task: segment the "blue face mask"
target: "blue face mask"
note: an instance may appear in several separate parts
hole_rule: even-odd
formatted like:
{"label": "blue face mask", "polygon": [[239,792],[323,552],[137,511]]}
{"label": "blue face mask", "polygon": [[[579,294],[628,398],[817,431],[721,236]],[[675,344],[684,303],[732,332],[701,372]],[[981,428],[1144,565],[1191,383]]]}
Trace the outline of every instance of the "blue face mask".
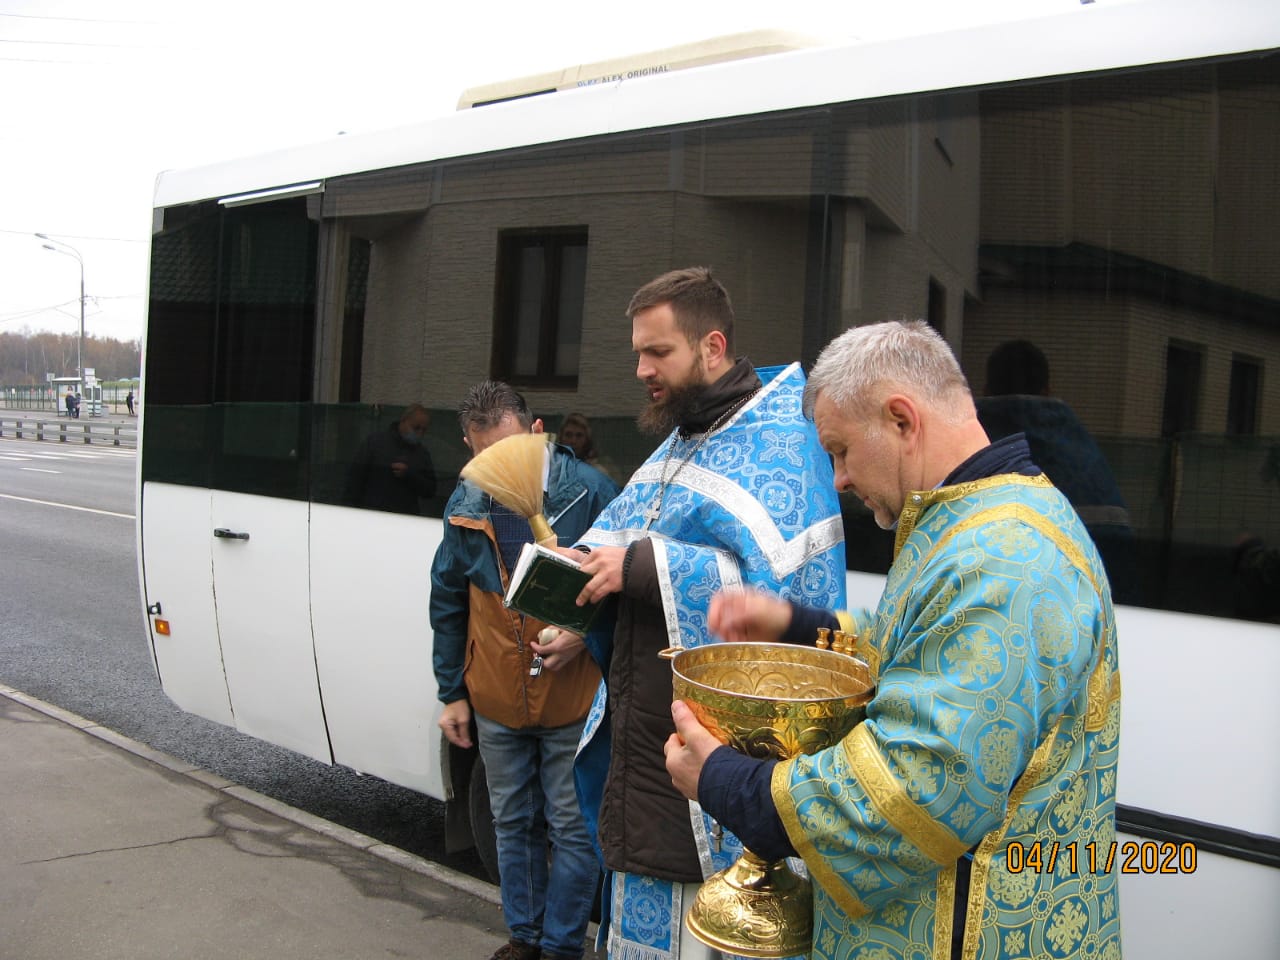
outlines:
{"label": "blue face mask", "polygon": [[419,446],[422,442],[422,438],[415,432],[411,430],[402,430],[400,433],[401,438],[407,443],[414,446]]}

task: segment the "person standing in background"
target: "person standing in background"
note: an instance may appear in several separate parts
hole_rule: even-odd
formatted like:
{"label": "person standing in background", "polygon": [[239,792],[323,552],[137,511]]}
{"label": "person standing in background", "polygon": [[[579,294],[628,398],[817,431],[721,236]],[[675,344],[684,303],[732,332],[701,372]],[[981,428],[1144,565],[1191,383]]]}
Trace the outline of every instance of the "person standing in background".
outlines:
{"label": "person standing in background", "polygon": [[348,470],[344,501],[347,505],[400,513],[420,515],[422,511],[421,501],[435,496],[436,486],[435,468],[425,442],[425,436],[430,424],[430,413],[423,405],[414,402],[406,408],[398,420],[369,435],[358,449]]}

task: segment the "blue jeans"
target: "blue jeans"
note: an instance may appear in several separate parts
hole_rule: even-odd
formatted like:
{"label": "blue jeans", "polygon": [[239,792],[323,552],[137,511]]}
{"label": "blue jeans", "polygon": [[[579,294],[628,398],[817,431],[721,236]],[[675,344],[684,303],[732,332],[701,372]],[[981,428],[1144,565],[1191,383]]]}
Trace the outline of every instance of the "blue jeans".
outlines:
{"label": "blue jeans", "polygon": [[475,714],[480,752],[485,764],[492,812],[495,824],[503,916],[513,939],[540,946],[544,952],[581,957],[601,870],[579,809],[574,785],[573,762],[583,722],[552,728],[510,728]]}

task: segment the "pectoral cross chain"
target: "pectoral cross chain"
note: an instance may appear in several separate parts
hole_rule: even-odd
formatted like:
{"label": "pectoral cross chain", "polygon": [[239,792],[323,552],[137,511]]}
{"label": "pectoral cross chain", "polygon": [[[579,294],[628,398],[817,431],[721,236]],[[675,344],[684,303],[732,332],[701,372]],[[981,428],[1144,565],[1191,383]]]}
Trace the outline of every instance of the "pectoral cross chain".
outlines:
{"label": "pectoral cross chain", "polygon": [[679,432],[674,433],[669,440],[667,450],[662,465],[659,485],[653,503],[642,513],[645,519],[643,530],[648,530],[654,521],[659,518],[667,489],[685,467],[694,457],[710,437],[755,395],[759,388],[757,387],[724,412],[697,440],[668,475],[668,470],[671,465]]}

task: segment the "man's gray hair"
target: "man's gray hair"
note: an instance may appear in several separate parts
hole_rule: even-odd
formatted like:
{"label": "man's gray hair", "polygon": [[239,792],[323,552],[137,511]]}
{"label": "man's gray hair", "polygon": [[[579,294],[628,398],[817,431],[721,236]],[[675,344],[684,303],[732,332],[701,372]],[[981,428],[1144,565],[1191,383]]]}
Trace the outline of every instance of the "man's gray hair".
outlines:
{"label": "man's gray hair", "polygon": [[949,345],[929,324],[920,320],[897,320],[851,328],[835,338],[820,354],[808,378],[804,396],[804,411],[811,419],[818,394],[825,394],[841,411],[869,417],[885,393],[897,390],[917,398],[960,421],[972,415],[972,397],[968,383]]}

